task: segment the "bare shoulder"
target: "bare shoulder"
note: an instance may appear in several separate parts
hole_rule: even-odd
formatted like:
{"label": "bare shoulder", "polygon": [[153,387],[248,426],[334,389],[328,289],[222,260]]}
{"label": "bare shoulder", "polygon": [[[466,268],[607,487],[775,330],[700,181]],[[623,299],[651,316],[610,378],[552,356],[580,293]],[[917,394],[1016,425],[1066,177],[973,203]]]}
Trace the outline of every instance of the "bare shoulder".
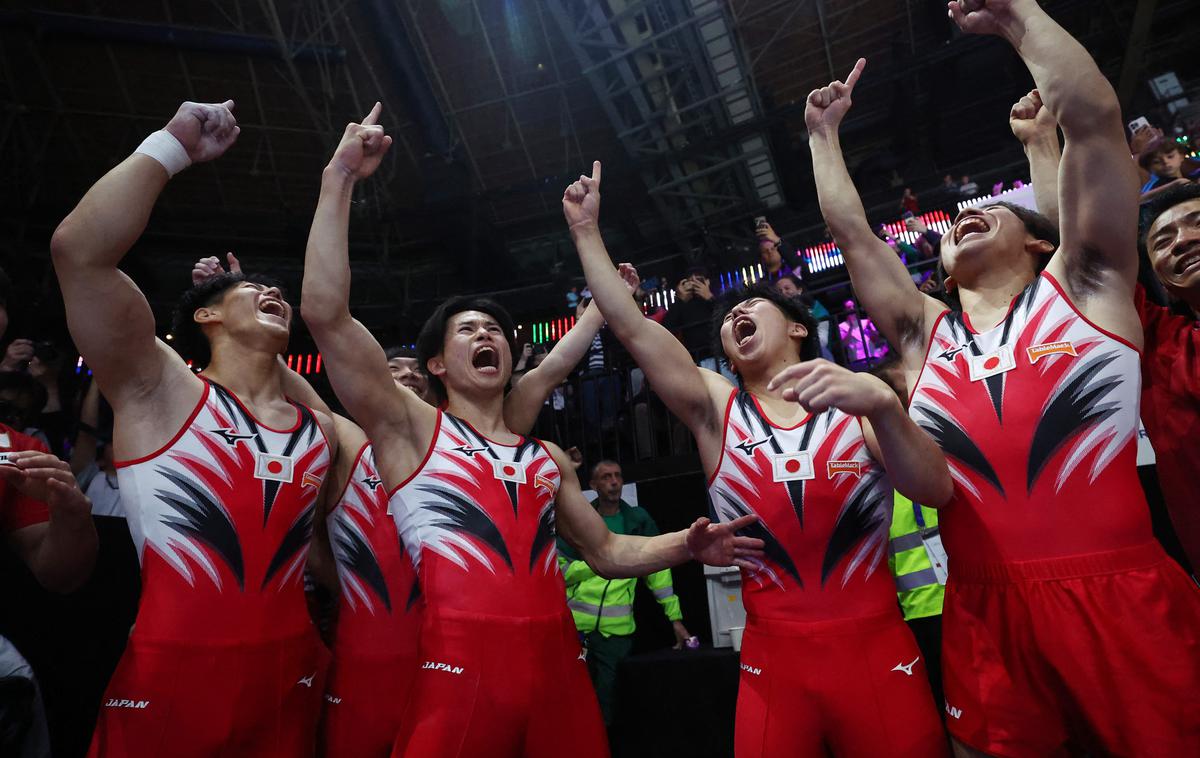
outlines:
{"label": "bare shoulder", "polygon": [[99,389],[113,407],[115,416],[114,449],[119,457],[126,460],[140,458],[159,450],[170,442],[193,416],[206,392],[206,384],[188,366],[176,352],[160,340],[155,340],[154,349],[159,368],[153,384],[135,388],[126,386],[108,387],[103,377],[98,376]]}

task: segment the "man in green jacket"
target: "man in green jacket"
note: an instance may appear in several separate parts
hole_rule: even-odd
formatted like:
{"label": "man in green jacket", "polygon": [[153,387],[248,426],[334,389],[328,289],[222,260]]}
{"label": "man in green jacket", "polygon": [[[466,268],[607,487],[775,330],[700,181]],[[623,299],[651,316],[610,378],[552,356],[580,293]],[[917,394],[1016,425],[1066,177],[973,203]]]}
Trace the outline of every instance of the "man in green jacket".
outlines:
{"label": "man in green jacket", "polygon": [[[559,537],[558,542],[559,562],[566,584],[567,597],[577,628],[584,637],[588,665],[606,726],[612,724],[617,664],[632,650],[635,623],[633,605],[637,578],[607,580],[595,574],[573,549]],[[623,477],[619,463],[605,460],[596,464],[591,471],[590,487],[599,495],[592,503],[611,531],[618,534],[652,536],[659,534],[656,523],[645,509],[631,506],[622,500]],[[641,578],[660,604],[673,626],[678,648],[685,645],[691,635],[683,625],[679,599],[673,592],[671,569],[665,569]]]}

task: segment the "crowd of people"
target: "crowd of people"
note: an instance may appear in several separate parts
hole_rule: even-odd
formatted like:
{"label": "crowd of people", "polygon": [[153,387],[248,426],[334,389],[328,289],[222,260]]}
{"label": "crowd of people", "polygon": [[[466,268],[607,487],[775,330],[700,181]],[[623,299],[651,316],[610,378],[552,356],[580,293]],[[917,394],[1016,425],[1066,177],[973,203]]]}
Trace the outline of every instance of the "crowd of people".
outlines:
{"label": "crowd of people", "polygon": [[[0,362],[0,515],[10,552],[46,591],[69,594],[99,577],[141,585],[136,618],[109,608],[121,656],[86,706],[93,758],[169,756],[607,756],[617,664],[631,650],[633,593],[641,580],[660,604],[680,647],[692,646],[669,569],[688,561],[739,568],[747,620],[741,650],[733,752],[736,756],[1187,756],[1200,750],[1200,588],[1155,538],[1136,462],[1140,422],[1149,434],[1169,515],[1192,568],[1200,565],[1200,514],[1190,483],[1200,464],[1200,176],[1176,144],[1148,126],[1127,136],[1115,94],[1086,51],[1031,0],[948,4],[963,32],[1000,36],[1021,56],[1037,87],[1013,106],[1009,125],[1027,153],[1038,210],[995,200],[965,208],[943,237],[919,224],[916,194],[902,199],[917,244],[901,243],[869,222],[843,157],[838,135],[867,62],[807,96],[805,115],[821,212],[844,258],[855,295],[839,322],[805,287],[805,269],[764,217],[755,222],[764,281],[716,293],[704,269],[685,270],[666,312],[649,307],[636,269],[612,259],[601,234],[601,162],[565,189],[561,207],[585,277],[574,326],[549,350],[518,349],[511,315],[486,295],[456,295],[437,306],[410,347],[385,347],[351,313],[350,223],[354,187],[371,179],[391,145],[379,103],[345,130],[324,172],[305,252],[300,314],[322,354],[334,398],[324,397],[283,360],[295,308],[275,282],[232,255],[197,260],[165,341],[144,295],[119,268],[172,177],[194,164],[218,160],[239,138],[233,103],[189,103],[95,184],[56,229],[50,248],[80,371],[56,344],[14,338]],[[619,349],[691,438],[708,488],[689,528],[667,533],[624,498],[620,463],[593,460],[584,497],[580,452],[529,435],[572,371],[582,371],[578,401],[589,428],[612,428],[623,389],[609,370]],[[16,645],[0,637],[0,753],[49,756],[45,702],[68,703],[69,676],[29,665]],[[122,518],[133,575],[101,547],[108,517]],[[937,258],[934,275],[913,274],[910,265]],[[966,176],[957,193],[979,193]]]}

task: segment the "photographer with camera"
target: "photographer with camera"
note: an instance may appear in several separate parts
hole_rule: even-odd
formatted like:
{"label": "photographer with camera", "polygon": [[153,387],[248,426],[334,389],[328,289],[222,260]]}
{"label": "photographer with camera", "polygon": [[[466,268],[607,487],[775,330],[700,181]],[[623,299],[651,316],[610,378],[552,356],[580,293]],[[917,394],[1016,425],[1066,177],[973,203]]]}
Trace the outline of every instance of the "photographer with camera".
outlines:
{"label": "photographer with camera", "polygon": [[66,355],[51,341],[20,338],[10,343],[0,363],[0,371],[24,373],[44,390],[45,396],[41,403],[28,418],[29,433],[46,443],[52,453],[60,457],[65,456],[69,438],[74,426],[74,420],[70,411],[63,403],[59,382]]}

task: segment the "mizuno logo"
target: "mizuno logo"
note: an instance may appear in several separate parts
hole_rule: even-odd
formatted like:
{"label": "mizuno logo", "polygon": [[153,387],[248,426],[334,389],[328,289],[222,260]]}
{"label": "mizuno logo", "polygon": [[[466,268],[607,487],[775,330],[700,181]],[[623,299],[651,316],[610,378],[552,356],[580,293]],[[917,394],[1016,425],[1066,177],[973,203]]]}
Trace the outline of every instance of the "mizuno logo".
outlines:
{"label": "mizuno logo", "polygon": [[315,673],[308,676],[300,678],[296,684],[299,685],[303,685],[309,688],[313,687],[313,681],[315,677]]}
{"label": "mizuno logo", "polygon": [[909,676],[913,676],[913,666],[920,660],[919,656],[908,664],[899,663],[891,671],[901,671]]}
{"label": "mizuno logo", "polygon": [[486,452],[488,448],[484,447],[473,448],[467,445],[461,445],[451,449],[470,457],[478,453]]}
{"label": "mizuno logo", "polygon": [[257,434],[240,434],[231,429],[215,429],[210,432],[219,436],[231,447],[236,447],[239,440],[251,440],[256,438]]}
{"label": "mizuno logo", "polygon": [[110,698],[105,701],[104,706],[114,708],[146,709],[150,703],[150,700],[135,700]]}
{"label": "mizuno logo", "polygon": [[956,720],[961,718],[962,712],[960,708],[953,707],[948,703],[946,703],[945,708],[945,712]]}
{"label": "mizuno logo", "polygon": [[585,648],[581,648],[581,650],[576,660],[581,660],[586,661],[587,656],[587,652]]}
{"label": "mizuno logo", "polygon": [[422,669],[428,669],[438,671],[443,671],[457,675],[461,675],[464,671],[463,667],[452,666],[444,663],[430,661],[426,661],[422,666]]}
{"label": "mizuno logo", "polygon": [[382,481],[379,477],[369,476],[362,479],[361,482],[365,485],[372,491],[375,492],[382,483]]}
{"label": "mizuno logo", "polygon": [[326,694],[324,697],[326,701],[333,705],[337,705],[342,702],[342,698]]}
{"label": "mizuno logo", "polygon": [[740,665],[741,670],[756,676],[760,676],[762,672],[761,668],[752,667],[744,663]]}
{"label": "mizuno logo", "polygon": [[949,363],[953,363],[958,354],[968,347],[966,345],[948,349],[939,354],[937,357]]}
{"label": "mizuno logo", "polygon": [[753,441],[745,440],[734,446],[736,449],[740,450],[748,457],[752,457],[756,448],[770,442],[770,437],[761,440]]}

